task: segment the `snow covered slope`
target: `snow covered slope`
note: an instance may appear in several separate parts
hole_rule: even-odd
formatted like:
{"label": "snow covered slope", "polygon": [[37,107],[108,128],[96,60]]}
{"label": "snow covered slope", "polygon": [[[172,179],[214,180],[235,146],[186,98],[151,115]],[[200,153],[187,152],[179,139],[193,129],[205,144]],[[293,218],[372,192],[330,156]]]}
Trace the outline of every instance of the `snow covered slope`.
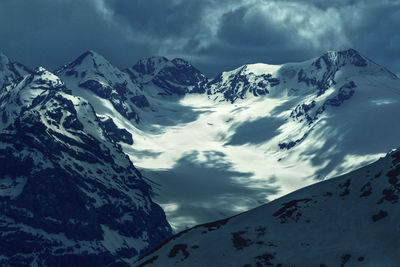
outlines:
{"label": "snow covered slope", "polygon": [[371,266],[398,266],[400,259],[399,249],[400,243],[400,230],[399,226],[400,214],[399,202],[400,192],[400,150],[396,150],[374,163],[345,175],[304,188],[260,207],[227,219],[194,227],[176,235],[136,263],[135,267],[162,266],[242,266]]}
{"label": "snow covered slope", "polygon": [[38,69],[26,76],[14,87],[2,92],[0,107],[0,114],[3,119],[0,130],[0,266],[93,266],[118,264],[123,266],[133,262],[138,256],[171,235],[171,229],[161,208],[151,200],[151,188],[144,180],[122,149],[119,143],[132,144],[132,135],[124,129],[118,128],[111,118],[97,116],[91,104],[86,100],[73,94],[57,76],[42,68]]}

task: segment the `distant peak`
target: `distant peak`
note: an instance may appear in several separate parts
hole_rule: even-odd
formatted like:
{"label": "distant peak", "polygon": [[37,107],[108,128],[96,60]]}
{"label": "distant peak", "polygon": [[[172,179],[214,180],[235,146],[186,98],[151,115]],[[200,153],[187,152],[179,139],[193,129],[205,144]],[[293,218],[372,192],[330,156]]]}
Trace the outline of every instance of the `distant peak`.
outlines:
{"label": "distant peak", "polygon": [[156,56],[151,56],[153,57],[144,58],[138,61],[132,68],[138,72],[144,74],[153,74],[164,67],[170,62],[166,57]]}
{"label": "distant peak", "polygon": [[256,63],[254,64],[250,64],[244,65],[243,69],[241,70],[242,72],[251,73],[256,74],[254,75],[272,74],[274,73],[281,68],[281,65],[276,65],[261,63]]}
{"label": "distant peak", "polygon": [[40,66],[38,67],[34,70],[35,75],[36,74],[41,74],[47,71],[44,67]]}
{"label": "distant peak", "polygon": [[57,88],[61,88],[63,85],[63,83],[59,77],[54,74],[43,67],[39,66],[40,67],[35,68],[31,75],[29,80],[34,88],[35,88],[38,84],[40,88],[46,87]]}
{"label": "distant peak", "polygon": [[3,57],[8,58],[3,52],[0,52],[0,57]]}
{"label": "distant peak", "polygon": [[181,66],[188,67],[192,65],[187,61],[181,58],[174,58],[171,62],[177,66],[177,67]]}
{"label": "distant peak", "polygon": [[4,53],[0,52],[0,65],[8,64],[10,61],[10,60]]}
{"label": "distant peak", "polygon": [[179,69],[180,70],[186,69],[193,68],[192,64],[191,64],[187,61],[181,58],[175,58],[172,60],[167,59],[166,57],[158,56],[154,56],[146,58],[145,58],[138,61],[132,68],[138,72],[142,74],[149,75],[153,75],[159,71],[166,67],[170,67]]}
{"label": "distant peak", "polygon": [[78,57],[71,63],[66,66],[68,68],[73,68],[80,65],[89,65],[85,67],[93,67],[97,68],[99,66],[97,65],[102,65],[107,64],[105,65],[110,65],[110,64],[103,56],[92,50],[87,50]]}
{"label": "distant peak", "polygon": [[341,51],[339,51],[343,53],[354,54],[359,54],[360,56],[360,53],[356,50],[352,48],[349,48],[349,49]]}
{"label": "distant peak", "polygon": [[96,52],[92,50],[88,50],[86,51],[80,56],[87,57],[101,58],[105,58],[103,56]]}
{"label": "distant peak", "polygon": [[350,48],[351,49],[336,51],[328,51],[324,54],[333,57],[338,57],[336,56],[345,57],[362,57],[362,56],[357,50]]}
{"label": "distant peak", "polygon": [[56,81],[60,80],[58,76],[49,71],[45,68],[41,66],[35,68],[33,72],[32,71],[33,76],[37,76],[36,77],[41,76],[45,76],[48,78],[46,79],[58,80]]}
{"label": "distant peak", "polygon": [[364,67],[368,65],[369,60],[360,54],[357,50],[350,48],[350,49],[338,51],[329,51],[327,52],[317,59],[316,64],[319,68],[321,59],[325,61],[325,62],[328,66],[335,65],[337,66],[342,65],[351,64],[358,67]]}
{"label": "distant peak", "polygon": [[0,88],[5,84],[9,83],[10,78],[11,80],[17,81],[22,80],[23,77],[28,74],[32,72],[30,69],[23,65],[17,62],[10,60],[4,53],[0,53],[0,77],[1,75],[0,84]]}
{"label": "distant peak", "polygon": [[140,64],[161,64],[169,62],[169,59],[165,58],[167,57],[159,56],[150,56],[152,57],[143,58],[138,61],[135,65]]}

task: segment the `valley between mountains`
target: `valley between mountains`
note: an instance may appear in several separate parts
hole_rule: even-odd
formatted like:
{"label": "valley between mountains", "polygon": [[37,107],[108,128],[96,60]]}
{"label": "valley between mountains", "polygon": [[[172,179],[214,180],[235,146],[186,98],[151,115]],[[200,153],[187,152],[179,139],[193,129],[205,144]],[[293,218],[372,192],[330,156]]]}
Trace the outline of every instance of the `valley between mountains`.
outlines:
{"label": "valley between mountains", "polygon": [[[1,265],[66,266],[73,264],[91,266],[147,265],[162,266],[228,266],[233,261],[242,266],[301,266],[310,261],[316,266],[368,263],[372,266],[384,258],[387,266],[395,266],[395,240],[384,242],[391,235],[399,237],[398,225],[392,224],[398,216],[398,152],[393,151],[400,146],[400,78],[355,50],[331,51],[307,61],[280,65],[249,64],[223,72],[211,80],[185,60],[160,57],[147,58],[122,71],[94,51],[87,51],[71,62],[52,71],[39,67],[33,71],[1,54],[0,61],[0,259]],[[140,258],[176,233],[185,230],[137,262]],[[379,242],[358,250],[354,249],[357,244]],[[348,238],[339,241],[334,237],[349,232]],[[218,220],[223,221],[190,228],[196,225]],[[305,256],[301,261],[295,256],[300,254]],[[218,250],[209,243],[216,242]],[[342,177],[318,183],[337,176]],[[286,242],[294,237],[294,243]]]}

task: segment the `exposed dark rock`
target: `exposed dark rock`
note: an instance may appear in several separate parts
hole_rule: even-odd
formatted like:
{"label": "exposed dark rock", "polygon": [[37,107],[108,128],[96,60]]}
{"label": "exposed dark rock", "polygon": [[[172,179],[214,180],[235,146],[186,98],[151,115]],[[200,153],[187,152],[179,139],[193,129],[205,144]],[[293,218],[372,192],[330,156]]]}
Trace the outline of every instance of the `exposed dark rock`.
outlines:
{"label": "exposed dark rock", "polygon": [[131,145],[133,144],[133,141],[132,136],[126,129],[118,128],[111,118],[107,118],[107,119],[101,121],[101,125],[111,140],[115,142],[122,142]]}
{"label": "exposed dark rock", "polygon": [[372,194],[372,190],[371,183],[369,182],[367,183],[362,187],[360,191],[361,191],[361,195],[359,196],[363,197],[366,197]]}
{"label": "exposed dark rock", "polygon": [[285,203],[282,204],[283,207],[274,213],[273,216],[281,218],[280,219],[281,223],[286,223],[290,217],[293,221],[297,222],[300,218],[302,214],[298,211],[299,206],[297,205],[300,203],[307,203],[313,199],[308,198],[306,199],[292,200],[292,201]]}
{"label": "exposed dark rock", "polygon": [[384,218],[388,216],[388,213],[386,211],[380,210],[379,213],[376,214],[372,216],[372,221],[375,222]]}
{"label": "exposed dark rock", "polygon": [[341,259],[342,261],[340,266],[343,267],[344,267],[346,263],[350,260],[351,256],[350,254],[346,254],[342,256]]}
{"label": "exposed dark rock", "polygon": [[147,99],[144,95],[137,95],[139,96],[134,96],[130,99],[134,105],[135,105],[140,108],[149,107],[150,105]]}
{"label": "exposed dark rock", "polygon": [[189,251],[188,253],[187,248],[188,246],[185,244],[176,244],[171,250],[168,256],[169,257],[171,258],[176,257],[179,252],[181,252],[183,255],[184,256],[182,260],[186,259],[189,255]]}
{"label": "exposed dark rock", "polygon": [[237,250],[241,250],[245,247],[247,247],[253,243],[250,239],[243,238],[242,235],[246,234],[248,232],[246,231],[239,231],[241,232],[236,232],[232,233],[232,239],[233,245]]}
{"label": "exposed dark rock", "polygon": [[345,183],[341,184],[339,184],[339,188],[343,189],[343,190],[340,194],[341,197],[348,195],[349,195],[350,191],[349,186],[350,188],[351,182],[350,178],[349,180],[348,178]]}

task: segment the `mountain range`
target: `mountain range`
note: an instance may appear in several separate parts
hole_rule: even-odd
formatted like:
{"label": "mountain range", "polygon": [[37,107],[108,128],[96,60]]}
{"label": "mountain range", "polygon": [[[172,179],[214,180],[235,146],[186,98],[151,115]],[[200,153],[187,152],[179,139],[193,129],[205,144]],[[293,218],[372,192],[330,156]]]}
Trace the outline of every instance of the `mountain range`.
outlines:
{"label": "mountain range", "polygon": [[[280,197],[308,185],[353,171],[375,161],[399,145],[400,78],[353,49],[342,51],[331,51],[309,61],[279,65],[248,64],[210,79],[185,60],[154,57],[141,60],[130,68],[120,70],[94,51],[88,51],[69,63],[51,72],[41,67],[33,70],[0,55],[0,226],[1,230],[0,263],[4,265],[60,266],[83,265],[129,265],[176,232],[200,223],[223,219],[219,222],[191,228],[173,237],[158,250],[143,259],[140,264],[203,266],[205,257],[220,266],[242,255],[241,266],[278,264],[302,266],[308,260],[317,264],[356,263],[359,258],[373,264],[382,259],[378,254],[367,256],[368,249],[357,251],[350,244],[346,251],[336,250],[323,261],[319,260],[329,248],[317,242],[331,242],[340,227],[366,239],[346,240],[354,244],[376,240],[383,244],[386,229],[391,229],[387,219],[369,222],[356,232],[357,222],[346,224],[344,220],[366,220],[372,216],[396,218],[397,180],[397,153],[393,152],[373,165],[339,178],[320,183],[284,197]],[[367,168],[380,169],[382,179],[371,179]],[[380,240],[364,232],[372,229],[384,232]],[[277,199],[269,204],[229,219],[225,218]],[[294,257],[305,250],[311,251],[302,263]],[[353,193],[366,188],[372,192],[365,198]],[[333,234],[320,239],[321,232],[334,228]],[[289,234],[297,237],[294,244],[284,241]],[[206,242],[220,241],[218,251]],[[272,247],[267,254],[256,254],[266,246]],[[334,225],[329,222],[339,217],[343,220]],[[388,242],[381,247],[387,249],[394,242]],[[393,255],[388,252],[388,267]],[[275,236],[268,236],[272,227]]]}

